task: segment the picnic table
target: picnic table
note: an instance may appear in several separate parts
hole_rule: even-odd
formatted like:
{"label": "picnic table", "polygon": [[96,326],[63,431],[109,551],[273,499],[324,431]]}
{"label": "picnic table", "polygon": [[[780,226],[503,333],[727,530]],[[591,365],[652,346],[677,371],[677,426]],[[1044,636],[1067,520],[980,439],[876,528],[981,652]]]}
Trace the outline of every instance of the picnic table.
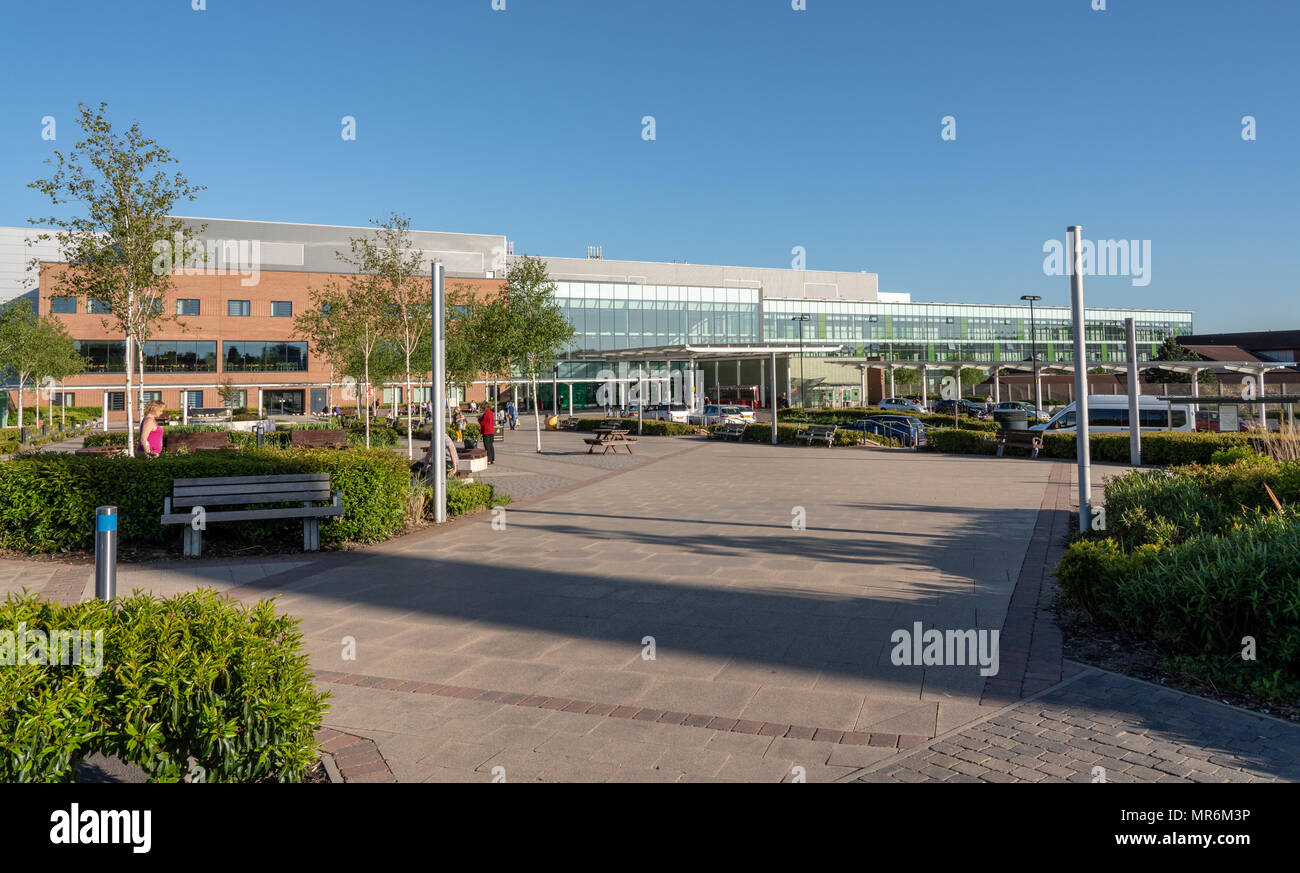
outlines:
{"label": "picnic table", "polygon": [[629,436],[630,430],[623,428],[608,428],[602,427],[595,430],[592,437],[585,438],[584,442],[589,445],[588,454],[592,454],[597,447],[603,448],[602,454],[606,454],[613,450],[617,455],[617,447],[621,445],[627,448],[628,454],[632,454],[631,443],[636,442],[636,437]]}

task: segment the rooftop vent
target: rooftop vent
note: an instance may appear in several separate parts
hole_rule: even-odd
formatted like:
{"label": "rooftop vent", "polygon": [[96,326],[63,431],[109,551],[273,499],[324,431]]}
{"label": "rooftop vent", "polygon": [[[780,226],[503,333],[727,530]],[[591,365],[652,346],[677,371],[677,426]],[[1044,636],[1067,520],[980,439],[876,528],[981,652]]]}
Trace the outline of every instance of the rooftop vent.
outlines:
{"label": "rooftop vent", "polygon": [[593,260],[599,260],[603,258],[603,246],[587,246],[587,258]]}

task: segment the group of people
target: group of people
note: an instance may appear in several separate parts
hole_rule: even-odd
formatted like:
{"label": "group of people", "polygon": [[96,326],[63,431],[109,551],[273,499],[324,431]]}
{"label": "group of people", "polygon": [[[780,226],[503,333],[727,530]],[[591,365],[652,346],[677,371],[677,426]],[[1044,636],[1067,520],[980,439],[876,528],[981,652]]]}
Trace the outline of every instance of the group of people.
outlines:
{"label": "group of people", "polygon": [[[468,418],[460,406],[449,401],[448,406],[449,423],[455,435],[454,442],[450,434],[443,432],[448,474],[454,473],[458,466],[458,455],[455,443],[459,440],[463,444]],[[477,413],[481,439],[490,465],[495,463],[495,438],[497,434],[497,416],[492,404],[485,404],[480,411],[477,401],[470,401],[468,413],[472,416]],[[508,401],[502,411],[503,424],[508,424],[511,430],[517,429],[518,411],[513,401]],[[433,442],[426,450],[424,459],[412,465],[412,473],[425,476],[432,464]]]}

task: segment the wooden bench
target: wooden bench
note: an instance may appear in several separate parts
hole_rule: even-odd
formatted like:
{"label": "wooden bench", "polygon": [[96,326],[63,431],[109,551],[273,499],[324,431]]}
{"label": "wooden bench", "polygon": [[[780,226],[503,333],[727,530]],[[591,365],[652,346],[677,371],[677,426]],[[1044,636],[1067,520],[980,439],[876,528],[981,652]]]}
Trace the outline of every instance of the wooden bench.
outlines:
{"label": "wooden bench", "polygon": [[347,431],[342,429],[292,429],[290,433],[290,446],[295,448],[300,447],[316,447],[340,449],[348,449]]}
{"label": "wooden bench", "polygon": [[814,441],[825,441],[828,447],[832,447],[836,429],[836,425],[810,425],[800,429],[795,436],[795,440],[804,440],[809,446]]}
{"label": "wooden bench", "polygon": [[208,451],[228,449],[232,448],[229,440],[228,431],[221,431],[186,433],[164,433],[164,451],[173,452],[180,450],[197,451]]}
{"label": "wooden bench", "polygon": [[742,442],[747,426],[744,422],[730,422],[725,424],[721,430],[717,432],[719,438],[725,440],[733,437]]}
{"label": "wooden bench", "polygon": [[[343,517],[342,491],[330,491],[328,473],[305,473],[284,475],[174,479],[172,496],[165,499],[161,523],[184,525],[184,555],[197,557],[201,552],[203,531],[209,523],[221,521],[252,521],[303,518],[304,551],[319,551],[319,519],[331,517]],[[265,505],[298,501],[300,507],[273,507]],[[213,506],[237,506],[241,509],[210,511]],[[322,501],[331,501],[330,505],[318,506],[312,504]],[[173,512],[187,506],[189,512]],[[247,508],[260,505],[264,508]]]}
{"label": "wooden bench", "polygon": [[584,442],[589,445],[588,455],[593,453],[595,448],[604,447],[602,454],[606,454],[613,450],[617,455],[617,446],[622,445],[627,448],[628,454],[632,454],[631,443],[636,442],[636,437],[630,437],[628,429],[598,429],[593,437],[585,438]]}
{"label": "wooden bench", "polygon": [[1041,433],[1028,430],[1008,430],[1004,429],[999,432],[996,439],[998,445],[997,456],[1002,457],[1005,448],[1009,446],[1028,449],[1032,451],[1031,457],[1036,459],[1043,446],[1043,441]]}

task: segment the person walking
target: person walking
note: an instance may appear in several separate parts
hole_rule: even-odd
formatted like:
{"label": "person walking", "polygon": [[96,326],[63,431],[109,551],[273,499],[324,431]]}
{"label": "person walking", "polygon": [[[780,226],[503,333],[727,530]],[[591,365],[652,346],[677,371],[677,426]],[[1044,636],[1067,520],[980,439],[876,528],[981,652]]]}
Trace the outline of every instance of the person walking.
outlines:
{"label": "person walking", "polygon": [[456,440],[460,441],[464,439],[464,432],[466,424],[466,419],[461,410],[457,406],[452,419],[452,426],[455,433]]}
{"label": "person walking", "polygon": [[495,434],[495,417],[491,405],[485,404],[482,414],[479,420],[484,446],[487,454],[489,464],[495,464],[494,440]]}
{"label": "person walking", "polygon": [[518,410],[513,400],[511,400],[506,407],[506,415],[508,419],[510,428],[512,431],[517,429]]}
{"label": "person walking", "polygon": [[161,452],[163,441],[163,431],[161,426],[157,423],[156,416],[164,410],[164,404],[160,401],[154,400],[145,405],[144,416],[141,422],[138,442],[140,450],[148,457],[157,457]]}

